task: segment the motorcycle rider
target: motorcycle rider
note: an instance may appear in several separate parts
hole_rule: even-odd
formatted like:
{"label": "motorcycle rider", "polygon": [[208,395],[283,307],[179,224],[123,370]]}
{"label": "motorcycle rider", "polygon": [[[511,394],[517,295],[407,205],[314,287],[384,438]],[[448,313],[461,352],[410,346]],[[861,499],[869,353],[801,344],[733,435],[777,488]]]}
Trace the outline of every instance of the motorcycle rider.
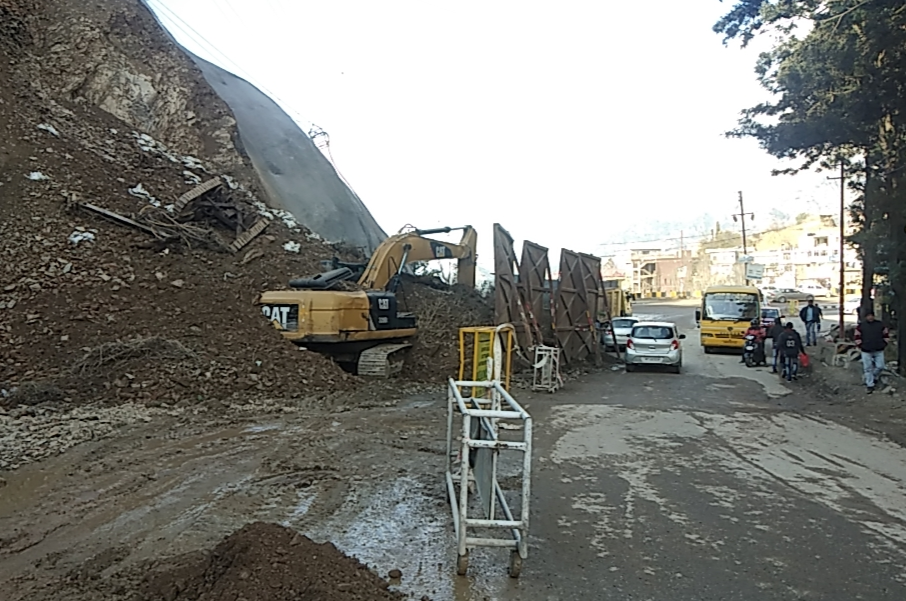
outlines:
{"label": "motorcycle rider", "polygon": [[[750,323],[750,327],[745,331],[745,336],[754,335],[756,343],[761,345],[762,349],[764,348],[764,342],[767,334],[761,324],[761,320],[755,317]],[[741,362],[745,362],[744,355]]]}

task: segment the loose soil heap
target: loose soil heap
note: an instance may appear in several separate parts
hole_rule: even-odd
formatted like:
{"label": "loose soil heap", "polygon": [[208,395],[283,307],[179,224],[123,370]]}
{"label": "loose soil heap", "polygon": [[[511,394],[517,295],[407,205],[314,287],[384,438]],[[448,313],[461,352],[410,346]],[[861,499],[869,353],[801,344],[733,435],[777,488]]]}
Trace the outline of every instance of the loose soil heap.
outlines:
{"label": "loose soil heap", "polygon": [[483,298],[476,290],[457,285],[448,286],[433,278],[404,278],[403,290],[399,295],[406,308],[417,315],[419,330],[418,336],[407,360],[404,376],[427,382],[444,382],[450,377],[458,377],[459,363],[459,328],[469,326],[488,326],[494,324],[493,307],[489,299]]}
{"label": "loose soil heap", "polygon": [[[157,406],[218,404],[244,397],[290,398],[356,390],[360,383],[325,357],[293,347],[267,324],[254,302],[261,291],[286,287],[287,280],[321,271],[321,261],[337,255],[350,260],[349,250],[327,245],[283,214],[259,203],[258,185],[240,148],[231,116],[191,63],[138,2],[58,5],[47,0],[0,0],[0,271],[0,405],[13,406],[59,401],[76,404],[97,401],[134,402]],[[236,199],[274,218],[267,230],[236,255],[201,244],[160,246],[147,233],[113,223],[76,206],[86,201],[127,216],[149,209],[165,214],[164,208],[199,182],[220,176]],[[489,306],[472,292],[409,285],[409,307],[419,313],[421,333],[404,379],[439,382],[457,372],[457,327],[491,323]],[[148,65],[161,65],[167,72],[147,73]],[[228,242],[236,234],[219,230]]]}
{"label": "loose soil heap", "polygon": [[[0,13],[4,42],[0,47],[0,215],[0,389],[20,388],[5,404],[28,404],[57,400],[87,402],[100,399],[160,403],[219,401],[247,393],[276,397],[306,396],[316,391],[353,389],[356,381],[323,356],[297,350],[268,325],[253,303],[262,290],[284,286],[288,279],[319,271],[319,262],[338,253],[279,214],[263,234],[236,255],[208,248],[179,246],[149,247],[150,236],[70,206],[75,198],[130,216],[152,204],[169,204],[197,182],[218,175],[216,168],[201,158],[182,155],[86,101],[74,90],[60,92],[39,84],[44,80],[55,82],[67,75],[65,53],[55,53],[53,43],[73,43],[60,23],[49,23],[45,4],[28,0],[1,0]],[[110,21],[124,41],[154,37],[146,28],[157,27],[153,19],[134,20],[135,6]],[[232,193],[248,204],[257,201],[253,193],[241,187]],[[156,52],[168,43],[158,30]],[[297,243],[298,253],[283,250],[286,242]],[[220,232],[230,241],[234,232]]]}
{"label": "loose soil heap", "polygon": [[292,530],[278,525],[258,522],[248,525],[228,537],[203,559],[187,556],[181,565],[165,572],[149,575],[138,597],[144,601],[194,601],[202,599],[206,601],[274,601],[288,599],[316,599],[320,601],[390,601],[405,598],[400,594],[388,590],[388,584],[355,559],[344,555],[332,543],[318,544]]}

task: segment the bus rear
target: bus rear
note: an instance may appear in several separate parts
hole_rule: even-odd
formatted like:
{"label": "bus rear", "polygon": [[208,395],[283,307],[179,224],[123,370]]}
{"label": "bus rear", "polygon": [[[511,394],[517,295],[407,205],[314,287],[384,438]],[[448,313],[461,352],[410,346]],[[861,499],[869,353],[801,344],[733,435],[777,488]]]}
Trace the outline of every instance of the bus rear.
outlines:
{"label": "bus rear", "polygon": [[748,329],[752,320],[761,318],[761,292],[754,286],[722,286],[708,288],[703,294],[701,307],[696,312],[696,318],[700,325],[700,335],[701,343],[706,353],[721,348],[742,349],[746,330]]}

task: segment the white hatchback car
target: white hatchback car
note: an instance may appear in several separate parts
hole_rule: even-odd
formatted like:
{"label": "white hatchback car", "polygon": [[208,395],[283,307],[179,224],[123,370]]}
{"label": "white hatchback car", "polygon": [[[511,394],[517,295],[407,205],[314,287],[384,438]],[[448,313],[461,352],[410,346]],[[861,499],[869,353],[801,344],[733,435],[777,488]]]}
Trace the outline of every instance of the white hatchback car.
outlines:
{"label": "white hatchback car", "polygon": [[631,317],[614,318],[612,322],[606,326],[602,337],[605,347],[609,349],[614,348],[621,350],[626,347],[626,342],[631,332],[634,325],[641,320]]}
{"label": "white hatchback car", "polygon": [[626,372],[633,372],[637,365],[662,365],[670,367],[674,373],[680,373],[682,366],[682,351],[681,340],[685,339],[685,334],[679,334],[675,324],[671,322],[639,322],[634,325],[626,342],[625,358]]}

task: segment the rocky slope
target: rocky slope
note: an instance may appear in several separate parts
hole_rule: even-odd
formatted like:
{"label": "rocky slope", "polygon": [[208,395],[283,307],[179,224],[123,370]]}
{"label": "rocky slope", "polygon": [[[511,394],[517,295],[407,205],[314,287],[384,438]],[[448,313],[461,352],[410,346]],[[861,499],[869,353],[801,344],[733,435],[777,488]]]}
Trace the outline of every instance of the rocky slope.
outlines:
{"label": "rocky slope", "polygon": [[[265,233],[236,255],[200,245],[149,246],[150,236],[138,230],[114,224],[72,206],[83,200],[126,215],[171,202],[199,181],[225,172],[235,176],[233,196],[250,207],[258,201],[254,185],[242,186],[245,160],[229,146],[232,118],[188,60],[178,65],[171,46],[147,32],[158,25],[142,8],[106,13],[100,7],[91,19],[69,11],[81,4],[55,3],[51,12],[38,0],[1,0],[0,15],[6,35],[0,53],[0,235],[0,382],[20,389],[20,402],[47,400],[90,401],[103,398],[151,403],[205,402],[231,398],[252,391],[286,398],[354,386],[354,380],[322,356],[296,350],[265,324],[253,302],[261,290],[285,285],[286,278],[314,273],[336,251],[290,220],[280,219],[259,202],[256,208],[275,218]],[[116,48],[142,44],[149,46],[162,75],[136,71],[130,83],[117,76],[105,77],[105,66],[124,59]],[[180,77],[195,78],[198,94],[207,89],[209,106],[187,96],[155,101],[139,83]],[[135,112],[118,116],[108,103],[127,99]],[[109,18],[107,35],[98,35],[89,25],[102,16]],[[196,120],[188,125],[175,123],[193,107]],[[141,130],[122,119],[145,115]],[[282,248],[289,241],[296,253]],[[68,47],[71,35],[79,42]]]}
{"label": "rocky slope", "polygon": [[[321,261],[350,251],[327,244],[288,215],[265,206],[248,159],[237,150],[235,120],[192,63],[167,37],[139,2],[52,3],[48,0],[0,0],[0,195],[0,396],[0,404],[13,407],[50,401],[80,404],[101,400],[164,407],[234,403],[249,397],[285,399],[356,390],[360,383],[326,358],[291,346],[266,324],[254,302],[262,290],[285,287],[286,280],[319,271]],[[128,216],[151,211],[165,221],[170,218],[165,208],[200,181],[219,176],[232,200],[273,220],[265,232],[235,255],[197,238],[164,245],[141,230],[113,223],[79,207],[85,201]],[[470,294],[426,293],[412,295],[418,312],[425,311],[423,334],[406,375],[417,380],[442,380],[456,371],[456,327],[489,319]],[[227,240],[236,235],[213,223],[197,223]]]}
{"label": "rocky slope", "polygon": [[[181,153],[202,158],[213,170],[230,176],[271,205],[289,209],[300,223],[327,239],[370,250],[385,235],[361,201],[339,178],[333,168],[292,120],[279,107],[250,84],[200,60],[204,75],[192,56],[177,45],[140,0],[61,3],[48,0],[7,0],[9,18],[3,18],[10,35],[28,41],[28,52],[21,57],[20,69],[28,72],[33,88],[49,97],[102,110]],[[27,31],[14,24],[28,21]],[[233,104],[229,107],[218,91]],[[230,79],[229,89],[221,83]],[[242,118],[237,127],[236,114]]]}

